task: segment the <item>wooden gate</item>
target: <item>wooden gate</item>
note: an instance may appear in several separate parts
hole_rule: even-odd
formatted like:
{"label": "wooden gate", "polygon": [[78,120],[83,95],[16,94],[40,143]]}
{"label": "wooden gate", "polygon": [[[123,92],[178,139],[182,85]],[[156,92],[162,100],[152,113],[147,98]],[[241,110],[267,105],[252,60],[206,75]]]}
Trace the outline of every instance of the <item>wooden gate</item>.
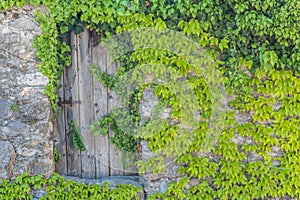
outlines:
{"label": "wooden gate", "polygon": [[[69,100],[78,101],[82,103],[65,104],[59,109],[59,113],[57,117],[55,131],[58,139],[55,144],[57,151],[60,155],[60,159],[56,166],[56,171],[61,174],[85,178],[97,178],[115,175],[129,175],[136,174],[136,169],[124,169],[121,164],[120,159],[120,151],[115,150],[112,144],[109,143],[108,138],[114,134],[110,131],[106,137],[100,135],[96,136],[91,133],[89,129],[90,125],[102,116],[108,114],[114,106],[118,106],[118,100],[115,93],[104,87],[90,74],[89,67],[91,64],[95,64],[108,73],[113,74],[118,67],[117,63],[108,66],[108,54],[106,48],[101,47],[99,43],[99,37],[85,29],[85,31],[76,36],[73,32],[70,36],[70,41],[72,52],[72,66],[65,68],[61,82],[62,86],[58,92],[61,99],[65,101]],[[70,137],[71,120],[75,122],[81,132],[87,150],[83,151],[79,150],[75,150]]]}

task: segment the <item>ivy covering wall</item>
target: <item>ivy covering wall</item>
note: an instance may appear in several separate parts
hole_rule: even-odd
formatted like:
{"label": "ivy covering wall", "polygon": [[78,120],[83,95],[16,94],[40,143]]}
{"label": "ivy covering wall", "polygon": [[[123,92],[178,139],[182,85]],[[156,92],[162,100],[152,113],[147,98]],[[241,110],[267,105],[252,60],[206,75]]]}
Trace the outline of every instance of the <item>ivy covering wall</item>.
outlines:
{"label": "ivy covering wall", "polygon": [[[126,200],[139,199],[139,191],[142,189],[131,185],[118,185],[113,189],[111,189],[109,183],[105,183],[101,186],[97,184],[91,185],[83,183],[79,183],[72,180],[67,180],[58,174],[54,174],[47,179],[41,175],[33,176],[29,176],[28,172],[20,175],[12,182],[8,180],[3,181],[0,185],[0,199],[11,200],[19,199],[26,200],[37,199],[37,196],[40,200],[63,199],[75,199],[73,200],[88,199],[99,200],[106,199],[115,200],[122,199]],[[42,195],[38,195],[37,192],[43,192]]]}
{"label": "ivy covering wall", "polygon": [[[196,139],[185,154],[177,158],[183,178],[181,181],[169,185],[167,193],[154,195],[149,199],[253,199],[290,196],[300,198],[300,120],[299,116],[300,108],[300,1],[296,0],[185,0],[148,0],[144,1],[114,0],[67,0],[63,1],[53,0],[38,0],[24,1],[5,0],[0,2],[0,10],[6,10],[15,5],[19,7],[27,3],[39,6],[44,5],[48,8],[50,19],[42,12],[35,13],[44,33],[34,40],[40,62],[39,68],[51,80],[46,90],[55,110],[57,102],[56,90],[59,86],[59,81],[64,65],[69,66],[71,61],[69,54],[71,48],[62,41],[69,31],[81,32],[81,24],[97,33],[103,38],[126,31],[144,27],[166,28],[184,33],[203,47],[214,60],[216,67],[222,74],[221,80],[227,92],[235,97],[230,103],[232,110],[226,112],[225,127],[215,146],[210,153],[218,157],[218,161],[196,155],[208,125],[204,122],[199,125]],[[117,73],[118,77],[142,63],[163,61],[165,65],[170,65],[185,77],[192,67],[171,53],[156,49],[141,49],[118,59],[122,66]],[[154,134],[152,130],[144,130],[152,133],[149,145],[153,151],[160,152],[160,147],[176,137],[176,126],[166,125]],[[155,93],[168,105],[181,104],[171,93],[172,85],[167,87],[155,86]],[[196,89],[203,91],[199,96],[204,102],[208,98],[204,83],[199,83],[199,79],[189,79]],[[251,119],[246,124],[237,124],[235,118],[236,111],[251,114]],[[102,128],[113,122],[113,114],[100,121],[93,129]],[[98,74],[106,86],[113,88],[115,79]],[[248,138],[253,142],[239,145],[231,140],[236,136]],[[186,183],[193,178],[199,179],[200,183],[183,191]],[[247,156],[252,153],[259,155],[262,159],[251,162],[247,162]],[[279,148],[284,154],[275,158],[270,155],[273,148]],[[198,107],[204,113],[209,111],[210,104],[199,103]],[[173,108],[173,117],[184,118],[184,113]],[[133,101],[138,103],[144,88],[139,88]],[[139,116],[134,113],[128,117],[135,123],[139,123]],[[133,143],[127,150],[137,148],[137,144]],[[280,164],[274,165],[275,160]],[[133,106],[133,110],[139,107]]]}

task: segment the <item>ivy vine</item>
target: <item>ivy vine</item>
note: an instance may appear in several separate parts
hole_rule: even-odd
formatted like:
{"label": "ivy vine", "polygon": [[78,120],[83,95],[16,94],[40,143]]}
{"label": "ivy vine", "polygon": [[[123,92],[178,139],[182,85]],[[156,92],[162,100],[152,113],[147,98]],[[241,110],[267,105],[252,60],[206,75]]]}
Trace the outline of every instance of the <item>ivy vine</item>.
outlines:
{"label": "ivy vine", "polygon": [[[73,30],[79,33],[81,29],[79,24],[97,32],[102,38],[128,31],[148,27],[165,28],[181,32],[196,41],[215,61],[216,68],[221,72],[221,81],[226,87],[226,92],[236,97],[231,101],[225,119],[225,126],[214,148],[209,151],[216,159],[197,155],[209,125],[205,121],[199,123],[194,140],[185,153],[177,158],[177,162],[182,165],[179,170],[183,177],[181,181],[170,184],[165,194],[159,193],[148,198],[157,199],[251,199],[283,197],[300,198],[299,154],[300,100],[300,59],[300,16],[298,0],[255,0],[251,1],[230,0],[226,1],[216,0],[118,0],[114,1],[106,0],[101,1],[91,0],[68,0],[61,2],[53,0],[5,0],[0,2],[0,10],[7,10],[14,6],[21,7],[26,4],[45,5],[48,9],[50,16],[38,11],[36,17],[43,31],[41,35],[36,37],[34,46],[41,61],[39,69],[51,80],[45,91],[55,109],[57,101],[56,90],[59,86],[59,80],[64,66],[70,65],[71,60],[69,55],[70,49],[62,39],[65,34]],[[117,83],[117,78],[144,63],[163,63],[186,75],[189,65],[177,55],[157,49],[138,49],[117,59],[122,64],[114,78],[100,72],[98,79],[112,89]],[[161,152],[163,146],[176,137],[176,126],[162,121],[162,127],[158,130],[144,128],[143,138],[149,136],[149,144],[152,151]],[[154,86],[156,96],[160,98],[165,105],[172,105],[173,118],[180,117],[180,110],[176,110],[176,104],[181,102],[169,92],[175,89],[176,85]],[[194,84],[196,91],[203,91],[198,94],[202,101],[198,104],[201,111],[209,116],[209,96],[205,84],[201,84],[201,78],[193,79],[189,77]],[[107,126],[113,126],[116,115],[112,114],[100,120],[92,129],[107,135]],[[135,149],[138,142],[132,142],[133,146],[124,145],[125,138],[132,138],[131,134],[116,129],[123,137],[114,141],[118,148]],[[148,85],[143,88],[136,88],[131,94],[132,110],[136,111],[140,102],[141,95]],[[235,112],[242,112],[250,115],[250,119],[245,123],[237,123]],[[130,117],[130,123],[139,123],[139,116],[133,113]],[[199,179],[199,184],[186,188],[190,179]],[[241,144],[234,142],[236,136],[249,139]],[[159,157],[156,161],[150,160],[148,166],[160,163]],[[279,149],[280,155],[273,156],[274,149]],[[249,158],[254,154],[259,158],[253,161]],[[141,168],[145,169],[143,163],[139,163]]]}
{"label": "ivy vine", "polygon": [[76,182],[71,180],[67,180],[63,177],[58,174],[55,174],[48,178],[46,178],[41,175],[30,176],[27,172],[16,177],[15,181],[10,181],[7,179],[0,183],[0,198],[8,200],[20,199],[24,199],[29,200],[33,199],[33,191],[42,190],[46,191],[45,195],[39,198],[40,200],[61,199],[88,199],[88,198],[101,200],[104,199],[116,200],[119,199],[126,199],[130,200],[135,199],[139,199],[138,194],[140,191],[142,189],[132,185],[122,185],[118,184],[115,189],[111,189],[108,182],[106,182],[101,186],[97,184],[92,185],[81,183]]}

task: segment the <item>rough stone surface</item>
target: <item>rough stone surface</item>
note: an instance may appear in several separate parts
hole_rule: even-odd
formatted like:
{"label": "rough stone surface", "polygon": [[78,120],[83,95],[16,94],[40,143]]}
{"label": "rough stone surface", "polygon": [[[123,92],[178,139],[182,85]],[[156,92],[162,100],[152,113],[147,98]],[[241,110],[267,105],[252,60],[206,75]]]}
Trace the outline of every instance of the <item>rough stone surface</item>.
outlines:
{"label": "rough stone surface", "polygon": [[[170,158],[165,157],[164,162],[165,170],[157,174],[147,172],[141,175],[141,183],[144,187],[145,192],[147,196],[155,193],[160,192],[165,193],[167,190],[170,182],[175,182],[179,181],[183,177],[178,172],[179,166]],[[158,102],[158,100],[154,94],[153,89],[147,89],[143,92],[143,96],[139,110],[141,115],[141,120],[140,124],[143,125],[144,121],[148,120],[154,110],[155,106]],[[224,95],[221,100],[219,111],[222,112],[227,111],[225,110],[233,111],[235,123],[238,125],[241,124],[245,124],[252,121],[253,113],[241,112],[234,110],[230,105],[230,101],[234,99],[234,96],[226,96]],[[235,133],[231,141],[237,144],[238,148],[241,148],[242,145],[246,143],[249,144],[254,145],[256,144],[252,139],[252,138],[239,135],[239,133]],[[146,162],[147,160],[156,156],[149,148],[147,140],[141,142],[142,157],[142,161]],[[221,157],[211,152],[200,152],[194,155],[201,157],[207,157],[210,161],[215,162],[219,162],[220,158]],[[244,163],[254,162],[260,160],[264,160],[262,156],[258,154],[250,151],[247,155],[247,159],[245,159]],[[272,151],[267,153],[272,157],[270,158],[282,157],[285,153],[278,147],[272,147]],[[176,123],[170,119],[171,108],[166,108],[168,109],[162,110],[160,117],[163,119],[168,119],[169,124]],[[198,185],[201,181],[198,179],[192,179],[185,187],[185,192],[189,188]],[[275,166],[279,166],[280,164],[279,160],[274,159],[273,164]],[[211,178],[207,178],[208,183],[212,184]]]}
{"label": "rough stone surface", "polygon": [[0,155],[1,162],[0,165],[0,176],[3,177],[9,177],[9,176],[11,173],[11,169],[9,169],[9,165],[10,166],[13,161],[14,163],[15,156],[15,152],[13,146],[10,142],[0,141],[0,152],[6,152],[6,154],[4,154]]}
{"label": "rough stone surface", "polygon": [[143,92],[143,97],[141,103],[141,105],[139,109],[140,115],[142,116],[140,124],[143,124],[145,120],[149,118],[151,115],[151,113],[155,106],[158,102],[158,100],[155,96],[153,90],[154,89],[148,88]]}
{"label": "rough stone surface", "polygon": [[[141,183],[144,187],[144,190],[147,196],[159,192],[163,193],[167,191],[169,183],[177,181],[180,179],[180,175],[177,173],[178,167],[174,162],[173,158],[165,158],[164,162],[165,170],[160,173],[153,173],[147,172],[141,175],[141,180],[140,178]],[[154,94],[153,89],[148,88],[143,92],[143,96],[140,107],[141,120],[141,124],[151,116],[151,113],[157,104],[158,100]],[[149,159],[157,156],[153,153],[152,153],[148,146],[148,141],[141,141],[142,153],[142,159],[145,163]],[[167,108],[160,113],[161,118],[168,119],[170,115],[171,109]]]}
{"label": "rough stone surface", "polygon": [[13,9],[0,13],[0,112],[0,181],[6,178],[13,178],[19,174],[28,172],[33,175],[42,174],[49,177],[53,172],[54,168],[53,161],[53,149],[50,137],[52,126],[50,122],[51,114],[51,106],[47,97],[43,93],[45,87],[48,83],[48,79],[39,72],[37,68],[37,58],[34,50],[32,46],[35,35],[41,34],[41,30],[35,20],[34,13],[36,8],[26,6],[21,9]]}
{"label": "rough stone surface", "polygon": [[12,103],[10,102],[0,102],[0,111],[1,109],[0,116],[0,120],[8,119],[12,114],[12,109],[11,111]]}

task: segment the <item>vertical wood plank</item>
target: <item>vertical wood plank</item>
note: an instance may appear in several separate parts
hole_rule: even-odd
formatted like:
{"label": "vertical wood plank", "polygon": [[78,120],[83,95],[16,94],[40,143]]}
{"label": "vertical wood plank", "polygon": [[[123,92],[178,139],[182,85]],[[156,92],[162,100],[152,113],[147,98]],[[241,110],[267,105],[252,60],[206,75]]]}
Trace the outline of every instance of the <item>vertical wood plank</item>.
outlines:
{"label": "vertical wood plank", "polygon": [[[97,135],[95,138],[95,147],[96,169],[96,178],[106,177],[109,176],[109,145],[108,136]],[[94,95],[94,122],[98,121],[102,117],[108,114],[107,107],[107,89],[93,77]],[[107,49],[103,47],[99,44],[99,36],[94,32],[92,36],[92,63],[97,65],[101,71],[106,71],[107,59]]]}
{"label": "vertical wood plank", "polygon": [[[67,150],[66,143],[65,124],[64,111],[63,107],[59,108],[58,109],[56,119],[54,127],[54,134],[56,139],[55,144],[54,143],[56,149],[60,156],[58,163],[55,163],[55,171],[60,174],[63,175],[67,175],[67,155],[66,148]],[[64,97],[64,80],[63,75],[60,82],[61,86],[58,90],[58,97],[61,99],[65,98]]]}
{"label": "vertical wood plank", "polygon": [[[104,137],[100,135],[95,137],[89,130],[90,125],[107,114],[115,107],[119,106],[119,101],[117,95],[113,92],[102,86],[91,74],[88,67],[92,63],[100,67],[101,70],[105,71],[109,74],[114,74],[119,66],[119,63],[109,63],[109,58],[107,48],[102,47],[99,43],[99,38],[96,34],[92,35],[86,28],[85,31],[79,35],[71,34],[72,63],[72,67],[66,68],[63,81],[64,89],[64,100],[68,100],[71,96],[73,100],[80,100],[82,104],[64,105],[64,113],[61,117],[60,124],[57,125],[57,134],[65,134],[65,147],[59,147],[61,152],[65,151],[67,156],[62,157],[62,163],[57,164],[57,169],[63,174],[85,178],[99,178],[111,175],[127,175],[136,174],[136,168],[123,169],[120,159],[121,157],[121,152],[114,149],[113,145],[109,143],[109,137],[113,137],[114,133],[110,130],[108,136]],[[80,127],[83,140],[87,150],[83,151],[75,150],[70,137],[70,129],[71,119]]]}
{"label": "vertical wood plank", "polygon": [[94,105],[93,85],[93,81],[92,76],[89,70],[89,66],[91,61],[91,48],[90,35],[89,30],[85,29],[86,30],[79,35],[79,46],[78,50],[79,56],[78,54],[79,64],[79,94],[81,102],[80,107],[80,128],[83,140],[87,150],[81,152],[82,170],[82,178],[95,178],[95,150],[94,135],[90,131],[90,126],[93,122],[94,116],[93,103]]}
{"label": "vertical wood plank", "polygon": [[[80,121],[79,113],[79,109],[80,109],[78,104],[74,104],[72,107],[69,105],[65,105],[65,119],[66,123],[65,124],[67,136],[67,155],[68,175],[72,176],[81,177],[82,172],[81,163],[81,154],[80,150],[75,150],[70,136],[71,135],[70,130],[70,126],[72,119],[78,125]],[[79,99],[79,93],[78,64],[78,45],[77,36],[73,33],[71,33],[70,39],[72,55],[72,66],[65,69],[65,77],[64,75],[65,81],[65,100],[68,100],[71,96],[74,101],[75,100]]]}
{"label": "vertical wood plank", "polygon": [[[124,175],[124,171],[121,162],[121,151],[114,148],[113,144],[110,144],[110,168],[110,174],[111,176],[116,175]],[[108,90],[108,112],[110,112],[113,108],[118,107],[119,103],[118,97],[114,91]],[[118,69],[119,65],[118,63],[109,63],[109,54],[108,57],[107,74],[113,75],[116,71]],[[113,137],[115,135],[114,134],[110,129],[109,133],[109,137]]]}

